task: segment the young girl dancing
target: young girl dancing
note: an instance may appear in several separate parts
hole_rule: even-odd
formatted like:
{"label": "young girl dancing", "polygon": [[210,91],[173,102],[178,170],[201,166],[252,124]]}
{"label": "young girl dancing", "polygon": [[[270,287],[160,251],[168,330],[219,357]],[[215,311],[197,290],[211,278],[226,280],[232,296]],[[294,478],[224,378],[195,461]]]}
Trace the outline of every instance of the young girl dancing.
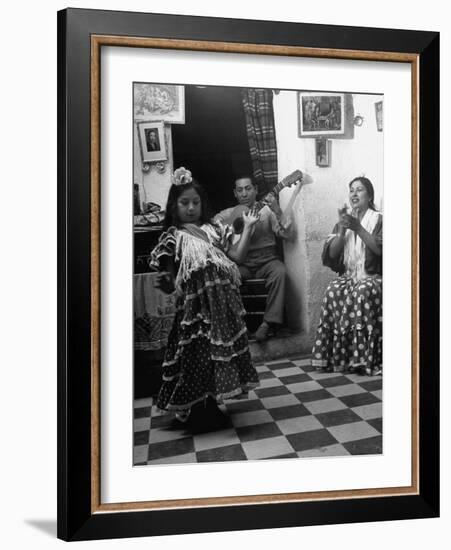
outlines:
{"label": "young girl dancing", "polygon": [[227,418],[218,408],[217,403],[247,392],[258,385],[258,375],[251,361],[246,328],[243,317],[245,313],[239,292],[240,278],[236,262],[240,262],[246,255],[253,229],[258,217],[250,212],[244,219],[244,229],[239,241],[232,245],[233,229],[218,222],[210,221],[205,193],[199,184],[185,168],[179,168],[174,172],[167,202],[163,233],[151,254],[151,266],[162,271],[158,284],[164,292],[177,291],[176,313],[170,334],[163,364],[163,383],[157,399],[157,406],[161,409],[175,412],[177,420],[193,432],[209,431],[227,425]]}

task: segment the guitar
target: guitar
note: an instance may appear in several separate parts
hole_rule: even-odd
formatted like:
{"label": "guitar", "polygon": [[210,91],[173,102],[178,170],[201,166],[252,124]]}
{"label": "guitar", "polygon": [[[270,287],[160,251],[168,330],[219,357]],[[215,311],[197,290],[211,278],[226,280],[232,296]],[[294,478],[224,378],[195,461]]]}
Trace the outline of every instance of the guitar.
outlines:
{"label": "guitar", "polygon": [[[255,213],[257,213],[266,205],[270,206],[272,197],[277,198],[281,190],[286,187],[290,187],[300,181],[302,185],[313,182],[312,178],[299,170],[295,170],[280,182],[268,193],[261,199],[255,202],[251,209]],[[233,225],[235,233],[240,234],[243,230],[244,224],[242,215],[250,210],[249,206],[241,205],[237,205],[232,211],[228,218],[225,222]]]}

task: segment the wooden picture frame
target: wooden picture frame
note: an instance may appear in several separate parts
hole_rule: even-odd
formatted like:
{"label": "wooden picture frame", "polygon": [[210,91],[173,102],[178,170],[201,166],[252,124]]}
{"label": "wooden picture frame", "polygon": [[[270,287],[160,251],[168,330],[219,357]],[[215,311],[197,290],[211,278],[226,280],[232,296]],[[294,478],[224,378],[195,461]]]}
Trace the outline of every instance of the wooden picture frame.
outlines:
{"label": "wooden picture frame", "polygon": [[[303,24],[76,9],[67,9],[58,13],[58,442],[58,537],[67,540],[80,540],[252,529],[435,517],[439,514],[439,403],[438,230],[438,192],[429,193],[430,186],[438,190],[439,112],[439,34],[430,32]],[[104,48],[141,48],[257,55],[396,62],[411,66],[411,205],[412,209],[411,294],[412,357],[411,366],[411,479],[409,485],[375,488],[235,495],[201,498],[158,500],[105,503],[101,499],[100,362],[102,320],[101,316],[100,237],[101,217],[100,52]]]}
{"label": "wooden picture frame", "polygon": [[332,140],[323,138],[316,138],[315,143],[315,151],[316,165],[320,167],[331,167]]}
{"label": "wooden picture frame", "polygon": [[185,101],[184,86],[157,84],[142,82],[135,82],[133,90],[134,100],[134,116],[135,120],[150,121],[161,121],[172,124],[184,124],[185,120]]}
{"label": "wooden picture frame", "polygon": [[299,138],[318,138],[351,139],[354,137],[354,112],[353,97],[351,93],[322,91],[298,91],[298,134]]}
{"label": "wooden picture frame", "polygon": [[384,131],[383,130],[383,101],[379,101],[375,103],[375,113],[377,130],[380,132]]}
{"label": "wooden picture frame", "polygon": [[141,154],[143,163],[156,162],[167,160],[167,152],[164,128],[164,123],[160,122],[138,121],[137,125]]}
{"label": "wooden picture frame", "polygon": [[299,92],[298,96],[299,102],[298,106],[299,112],[299,120],[300,136],[310,137],[315,136],[341,135],[345,133],[345,95],[341,93],[321,92]]}

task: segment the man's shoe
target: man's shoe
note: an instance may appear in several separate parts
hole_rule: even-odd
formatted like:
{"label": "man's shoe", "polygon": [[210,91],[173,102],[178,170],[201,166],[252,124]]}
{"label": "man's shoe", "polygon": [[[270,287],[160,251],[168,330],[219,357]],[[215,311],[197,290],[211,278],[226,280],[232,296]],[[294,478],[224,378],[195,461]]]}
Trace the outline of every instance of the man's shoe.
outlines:
{"label": "man's shoe", "polygon": [[269,335],[269,332],[270,328],[267,322],[263,321],[259,327],[258,328],[255,334],[255,338],[257,342],[262,342],[267,340]]}

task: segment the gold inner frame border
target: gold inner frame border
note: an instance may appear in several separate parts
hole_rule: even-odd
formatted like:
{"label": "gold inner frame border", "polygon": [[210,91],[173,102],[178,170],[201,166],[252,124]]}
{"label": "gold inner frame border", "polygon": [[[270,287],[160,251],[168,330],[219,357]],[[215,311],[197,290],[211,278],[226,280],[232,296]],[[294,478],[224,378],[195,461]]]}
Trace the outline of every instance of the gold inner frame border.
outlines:
{"label": "gold inner frame border", "polygon": [[[258,44],[118,36],[108,35],[91,35],[91,216],[91,514],[99,513],[192,508],[220,506],[266,504],[415,495],[419,494],[419,268],[419,71],[419,55],[394,52],[351,50]],[[412,382],[411,395],[412,409],[411,428],[412,436],[411,455],[412,477],[410,486],[329,491],[181,499],[135,502],[101,503],[100,470],[100,185],[101,181],[100,168],[100,80],[101,76],[100,55],[102,46],[128,47],[271,55],[409,63],[411,67],[412,132],[411,141],[411,161],[412,177],[411,196],[412,218],[412,264],[411,268],[412,284]]]}

